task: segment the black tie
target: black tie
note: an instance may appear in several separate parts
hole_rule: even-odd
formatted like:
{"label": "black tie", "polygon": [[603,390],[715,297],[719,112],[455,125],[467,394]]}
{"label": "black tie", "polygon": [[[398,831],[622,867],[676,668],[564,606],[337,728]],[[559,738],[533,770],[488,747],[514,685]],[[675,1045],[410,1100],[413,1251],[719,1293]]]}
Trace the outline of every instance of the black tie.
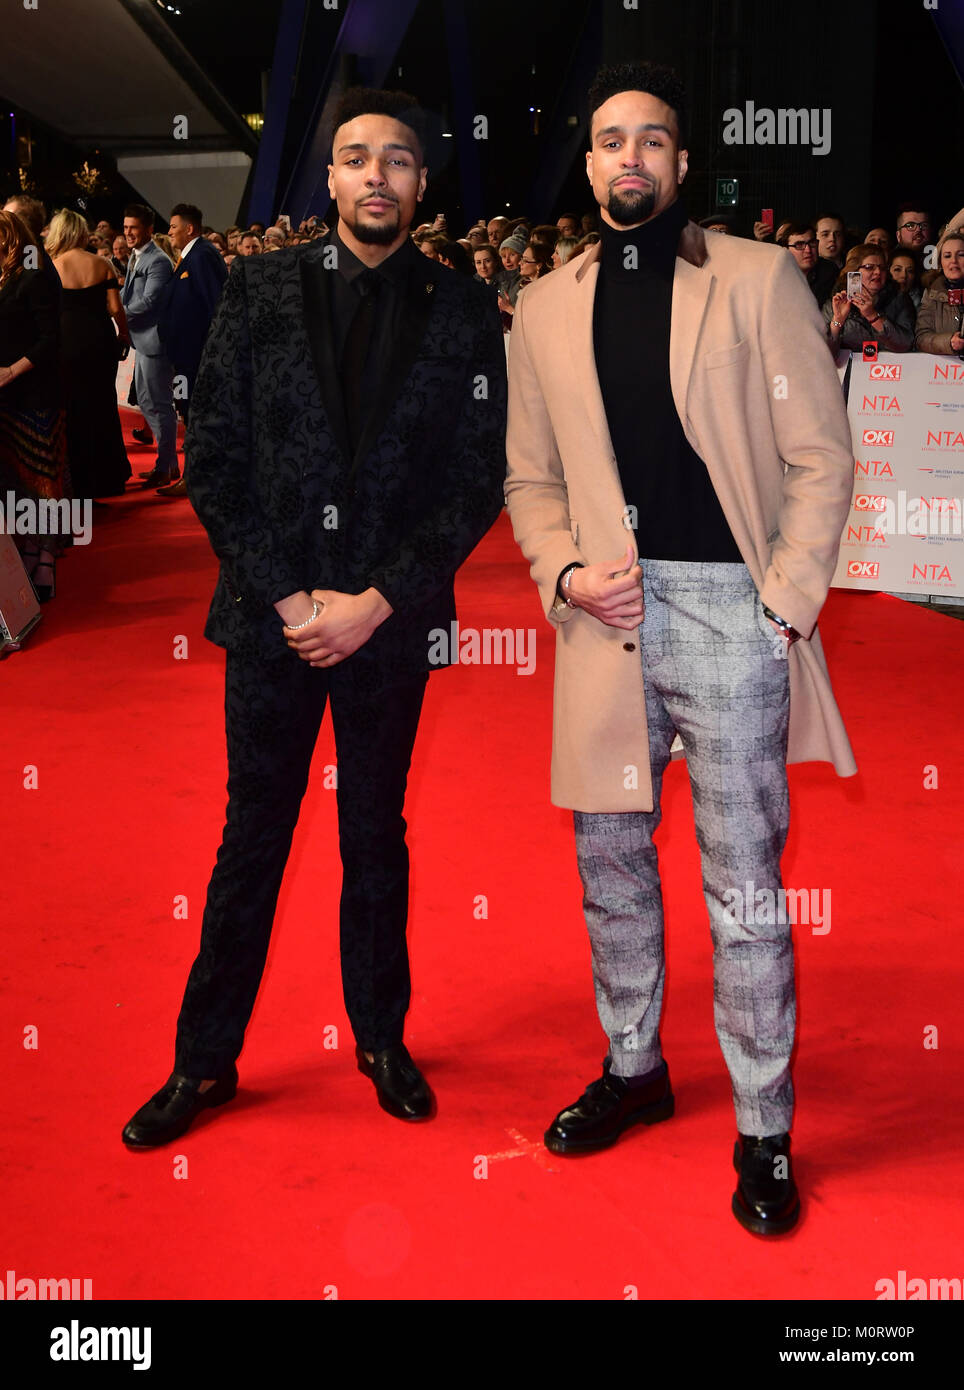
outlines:
{"label": "black tie", "polygon": [[365,411],[365,369],[371,342],[376,310],[380,277],[374,270],[366,269],[353,280],[353,287],[359,296],[359,302],[346,337],[342,360],[342,385],[350,443],[353,454],[357,449],[363,428]]}

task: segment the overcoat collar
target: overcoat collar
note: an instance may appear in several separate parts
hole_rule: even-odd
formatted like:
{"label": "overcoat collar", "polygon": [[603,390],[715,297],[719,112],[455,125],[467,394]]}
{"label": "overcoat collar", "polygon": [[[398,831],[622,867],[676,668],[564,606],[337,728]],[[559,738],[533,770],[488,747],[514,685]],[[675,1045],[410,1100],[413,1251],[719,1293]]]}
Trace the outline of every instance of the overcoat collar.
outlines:
{"label": "overcoat collar", "polygon": [[[683,229],[679,241],[673,285],[670,342],[670,377],[672,393],[679,417],[691,445],[696,449],[696,442],[688,427],[686,404],[694,357],[693,347],[697,340],[715,276],[707,264],[710,259],[704,230],[690,220]],[[602,244],[596,243],[580,257],[581,263],[575,276],[578,289],[567,297],[567,330],[577,380],[584,384],[583,398],[595,432],[606,457],[615,463],[611,438],[596,368],[593,340],[593,309]]]}

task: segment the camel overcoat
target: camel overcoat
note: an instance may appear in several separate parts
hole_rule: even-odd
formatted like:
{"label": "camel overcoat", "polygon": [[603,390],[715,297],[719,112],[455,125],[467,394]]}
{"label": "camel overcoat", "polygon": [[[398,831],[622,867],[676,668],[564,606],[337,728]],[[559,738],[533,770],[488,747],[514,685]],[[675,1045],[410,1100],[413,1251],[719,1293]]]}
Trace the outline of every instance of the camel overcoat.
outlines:
{"label": "camel overcoat", "polygon": [[[857,772],[853,754],[832,691],[816,622],[833,574],[855,479],[848,417],[820,311],[794,260],[784,249],[703,230],[690,221],[681,234],[674,273],[670,342],[670,377],[674,401],[689,442],[705,463],[732,534],[763,602],[804,635],[789,648],[790,710],[788,761],[830,760],[841,777]],[[523,290],[516,307],[510,341],[506,500],[516,540],[529,561],[546,616],[556,629],[551,799],[557,806],[589,812],[653,810],[642,666],[635,632],[611,627],[557,599],[556,583],[566,564],[614,562],[634,541],[595,366],[592,323],[600,244]],[[646,380],[639,381],[640,428],[646,428]]]}

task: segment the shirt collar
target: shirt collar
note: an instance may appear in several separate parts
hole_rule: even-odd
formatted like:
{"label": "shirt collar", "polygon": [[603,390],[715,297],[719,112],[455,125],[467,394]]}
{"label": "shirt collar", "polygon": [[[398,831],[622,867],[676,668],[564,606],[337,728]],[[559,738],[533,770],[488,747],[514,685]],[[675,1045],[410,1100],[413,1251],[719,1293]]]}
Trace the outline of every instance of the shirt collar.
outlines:
{"label": "shirt collar", "polygon": [[199,235],[191,239],[184,247],[180,254],[180,259],[182,262],[193,246],[200,238],[200,233]]}
{"label": "shirt collar", "polygon": [[414,263],[414,256],[422,257],[410,236],[406,236],[405,240],[391,255],[374,267],[367,267],[350,249],[338,235],[337,224],[331,235],[331,242],[338,247],[338,269],[350,285],[365,269],[371,269],[394,285],[399,286],[403,285]]}

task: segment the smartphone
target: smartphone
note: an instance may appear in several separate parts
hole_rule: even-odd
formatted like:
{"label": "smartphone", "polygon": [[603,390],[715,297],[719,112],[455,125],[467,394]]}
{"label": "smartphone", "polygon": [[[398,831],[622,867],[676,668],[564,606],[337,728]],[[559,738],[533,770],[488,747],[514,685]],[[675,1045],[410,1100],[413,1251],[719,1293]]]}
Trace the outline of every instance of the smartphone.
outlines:
{"label": "smartphone", "polygon": [[278,218],[278,223],[284,225],[289,232],[291,231],[291,225],[290,216],[287,214],[280,214]]}
{"label": "smartphone", "polygon": [[948,301],[951,306],[960,307],[964,304],[964,289],[960,288],[952,288],[948,290]]}
{"label": "smartphone", "polygon": [[774,213],[772,208],[763,208],[761,211],[761,220],[769,229],[772,233],[774,226]]}
{"label": "smartphone", "polygon": [[855,296],[861,289],[862,284],[860,271],[851,271],[847,273],[847,287],[846,291],[848,300],[853,300]]}

